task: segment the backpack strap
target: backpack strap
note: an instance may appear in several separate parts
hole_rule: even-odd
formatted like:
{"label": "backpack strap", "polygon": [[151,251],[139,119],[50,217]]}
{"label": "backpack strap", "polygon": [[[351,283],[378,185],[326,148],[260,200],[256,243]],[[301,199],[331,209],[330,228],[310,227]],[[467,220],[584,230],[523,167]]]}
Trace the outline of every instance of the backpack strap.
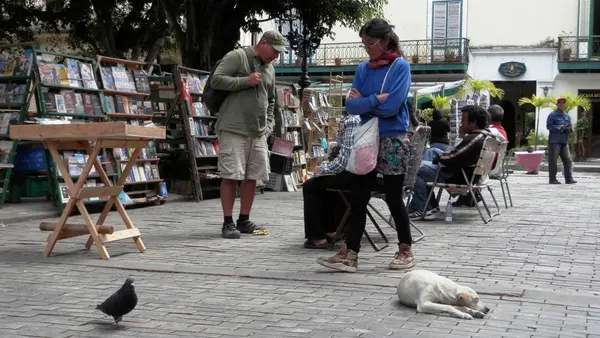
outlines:
{"label": "backpack strap", "polygon": [[254,56],[250,48],[251,47],[245,47],[243,48],[248,61],[251,72],[252,73],[256,72],[254,65],[253,58]]}

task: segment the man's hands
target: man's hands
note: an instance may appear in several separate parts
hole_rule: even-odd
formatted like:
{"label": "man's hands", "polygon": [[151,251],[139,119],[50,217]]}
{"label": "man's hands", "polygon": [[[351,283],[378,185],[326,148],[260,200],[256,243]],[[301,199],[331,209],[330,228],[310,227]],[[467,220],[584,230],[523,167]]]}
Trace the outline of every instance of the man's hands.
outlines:
{"label": "man's hands", "polygon": [[261,83],[261,73],[257,72],[250,74],[248,78],[248,84],[250,87],[254,87]]}
{"label": "man's hands", "polygon": [[[362,97],[362,94],[356,89],[354,88],[353,87],[349,93],[348,98],[353,99],[354,99]],[[381,103],[386,100],[389,95],[388,93],[383,93],[385,94],[381,94],[377,95],[377,98],[380,103]]]}

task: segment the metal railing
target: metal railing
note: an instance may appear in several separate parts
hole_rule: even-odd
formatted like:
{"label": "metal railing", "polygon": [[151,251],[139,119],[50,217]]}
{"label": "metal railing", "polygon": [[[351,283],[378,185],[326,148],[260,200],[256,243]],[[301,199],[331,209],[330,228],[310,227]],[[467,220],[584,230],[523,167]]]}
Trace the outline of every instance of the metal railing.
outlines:
{"label": "metal railing", "polygon": [[595,35],[591,36],[564,36],[558,38],[558,58],[559,62],[586,61],[600,61],[600,35]]}
{"label": "metal railing", "polygon": [[[400,47],[409,63],[416,64],[450,64],[454,63],[467,64],[469,61],[469,39],[461,38],[463,39],[442,39],[410,40],[400,41]],[[331,66],[356,65],[368,59],[367,53],[361,42],[348,42],[346,43],[325,43],[320,45],[315,54],[309,61],[309,66]],[[294,52],[290,50],[287,54],[282,54],[280,58],[276,63],[277,67],[300,66],[300,62],[296,57]]]}

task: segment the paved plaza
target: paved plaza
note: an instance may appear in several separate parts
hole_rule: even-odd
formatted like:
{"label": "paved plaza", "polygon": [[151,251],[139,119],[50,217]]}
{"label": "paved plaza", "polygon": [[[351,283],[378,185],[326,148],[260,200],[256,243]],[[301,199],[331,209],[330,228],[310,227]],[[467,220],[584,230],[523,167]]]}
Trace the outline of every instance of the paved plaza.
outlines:
{"label": "paved plaza", "polygon": [[[474,288],[492,310],[485,319],[467,320],[424,314],[398,304],[395,286],[403,273],[386,270],[395,250],[393,246],[376,254],[364,240],[357,274],[333,273],[315,264],[316,256],[331,255],[331,251],[314,251],[303,249],[302,193],[267,193],[257,196],[252,219],[269,227],[270,235],[265,237],[244,237],[240,240],[224,240],[220,238],[221,213],[219,200],[208,200],[200,203],[181,201],[130,211],[129,215],[142,232],[147,251],[141,255],[131,241],[120,241],[109,245],[110,261],[101,261],[94,247],[89,251],[82,250],[84,237],[58,242],[52,257],[44,258],[42,253],[47,234],[39,231],[39,221],[6,222],[0,229],[0,337],[318,337],[600,337],[600,283],[597,267],[598,240],[600,229],[600,176],[580,176],[577,185],[549,186],[546,175],[531,176],[518,173],[509,179],[515,207],[505,210],[502,203],[502,214],[485,226],[474,209],[455,209],[453,224],[445,224],[442,220],[418,223],[428,236],[414,246],[416,268],[427,269]],[[96,305],[119,288],[128,276],[134,277],[139,300],[138,307],[117,326],[95,309]],[[119,217],[113,212],[106,224],[119,224]],[[395,231],[385,225],[384,230],[395,243]],[[368,224],[368,230],[379,240],[374,228]],[[501,201],[501,191],[498,186],[495,193]],[[385,210],[384,203],[378,202],[379,209]]]}

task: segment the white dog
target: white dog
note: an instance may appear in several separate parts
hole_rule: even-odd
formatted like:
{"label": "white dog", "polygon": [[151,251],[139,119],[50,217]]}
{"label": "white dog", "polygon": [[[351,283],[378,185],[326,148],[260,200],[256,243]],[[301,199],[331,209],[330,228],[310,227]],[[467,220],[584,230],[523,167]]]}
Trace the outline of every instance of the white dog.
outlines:
{"label": "white dog", "polygon": [[446,278],[425,270],[413,270],[405,274],[401,279],[397,288],[397,292],[400,302],[407,306],[416,308],[418,312],[434,314],[446,313],[454,317],[464,319],[483,318],[490,310],[480,299],[476,292],[469,287],[461,286]]}

